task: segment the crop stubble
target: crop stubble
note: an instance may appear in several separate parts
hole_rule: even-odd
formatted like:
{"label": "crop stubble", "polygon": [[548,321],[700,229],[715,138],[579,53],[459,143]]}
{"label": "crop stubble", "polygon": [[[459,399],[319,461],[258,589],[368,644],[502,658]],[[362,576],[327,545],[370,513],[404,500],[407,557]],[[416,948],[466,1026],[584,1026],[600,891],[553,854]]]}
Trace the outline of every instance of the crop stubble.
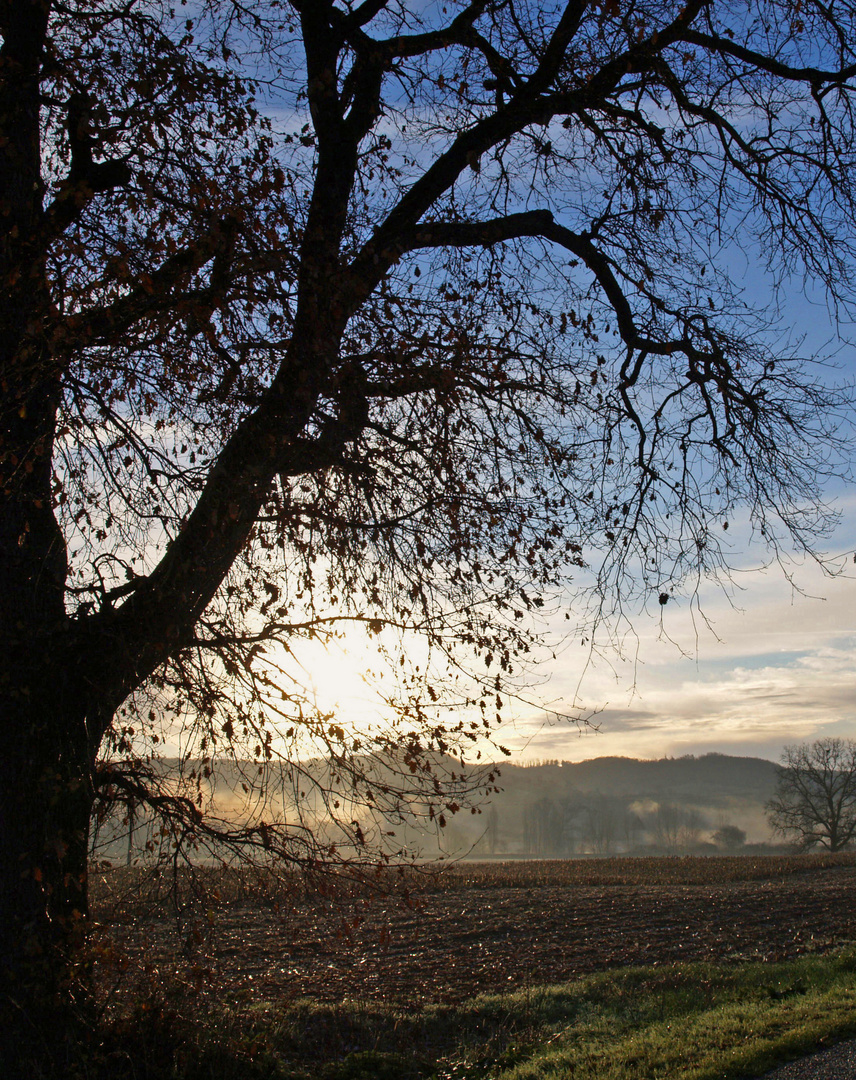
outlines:
{"label": "crop stubble", "polygon": [[656,859],[588,860],[456,866],[439,880],[416,881],[411,907],[396,899],[350,900],[345,907],[309,898],[287,905],[243,899],[223,902],[205,918],[210,931],[189,955],[181,955],[171,918],[161,909],[149,914],[138,905],[114,910],[109,932],[112,943],[102,964],[106,983],[118,956],[125,967],[159,981],[196,979],[217,992],[255,998],[310,998],[321,1001],[361,998],[403,1003],[462,1000],[479,992],[494,992],[571,979],[578,974],[614,966],[664,963],[678,960],[783,959],[811,951],[826,951],[856,939],[856,856],[745,859]]}

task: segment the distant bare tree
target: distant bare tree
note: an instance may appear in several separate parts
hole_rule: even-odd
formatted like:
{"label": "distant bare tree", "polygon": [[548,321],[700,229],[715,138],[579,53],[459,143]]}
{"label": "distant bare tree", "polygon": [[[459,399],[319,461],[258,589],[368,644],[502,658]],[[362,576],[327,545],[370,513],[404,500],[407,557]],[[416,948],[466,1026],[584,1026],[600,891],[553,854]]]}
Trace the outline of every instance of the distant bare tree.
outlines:
{"label": "distant bare tree", "polygon": [[584,826],[584,841],[588,850],[595,854],[602,855],[612,854],[619,832],[619,824],[622,812],[622,807],[619,800],[597,793],[592,796],[585,809]]}
{"label": "distant bare tree", "polygon": [[696,808],[682,806],[677,803],[665,803],[659,805],[649,827],[658,846],[673,852],[692,847],[698,842],[704,824],[704,818]]}
{"label": "distant bare tree", "polygon": [[494,855],[498,853],[499,847],[499,816],[495,806],[490,806],[487,813],[487,824],[485,834],[485,839],[486,849],[489,854]]}
{"label": "distant bare tree", "polygon": [[701,832],[706,823],[703,814],[695,807],[686,807],[681,809],[680,843],[681,847],[688,849],[693,847],[699,843]]}
{"label": "distant bare tree", "polygon": [[641,836],[644,832],[644,826],[639,814],[634,811],[630,805],[625,805],[622,813],[621,828],[622,839],[627,850],[632,851],[638,844]]}
{"label": "distant bare tree", "polygon": [[712,835],[712,840],[717,846],[729,851],[737,850],[745,845],[747,836],[746,832],[733,824],[722,824]]}
{"label": "distant bare tree", "polygon": [[673,803],[663,803],[658,806],[652,825],[652,830],[655,842],[659,846],[674,851],[680,846],[681,817],[681,809]]}
{"label": "distant bare tree", "polygon": [[541,857],[555,856],[564,854],[564,833],[565,815],[562,807],[549,797],[545,797],[528,806],[524,813],[524,849],[529,854]]}
{"label": "distant bare tree", "polygon": [[832,852],[839,851],[852,841],[856,832],[856,740],[825,737],[812,743],[786,747],[779,772],[777,791],[766,807],[770,824],[776,833],[793,838],[799,846],[806,849],[818,845]]}

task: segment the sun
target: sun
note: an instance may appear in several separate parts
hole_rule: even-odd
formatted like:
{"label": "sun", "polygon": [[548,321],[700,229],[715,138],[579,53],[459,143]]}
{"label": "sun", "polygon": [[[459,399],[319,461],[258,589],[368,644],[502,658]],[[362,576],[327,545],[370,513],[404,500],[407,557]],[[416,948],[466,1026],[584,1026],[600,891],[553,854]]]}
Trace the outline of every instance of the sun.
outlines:
{"label": "sun", "polygon": [[297,660],[303,668],[307,695],[321,713],[334,717],[338,723],[354,728],[364,727],[377,720],[383,706],[381,695],[373,684],[380,660],[378,653],[361,630],[352,629],[327,642],[309,641],[297,652]]}

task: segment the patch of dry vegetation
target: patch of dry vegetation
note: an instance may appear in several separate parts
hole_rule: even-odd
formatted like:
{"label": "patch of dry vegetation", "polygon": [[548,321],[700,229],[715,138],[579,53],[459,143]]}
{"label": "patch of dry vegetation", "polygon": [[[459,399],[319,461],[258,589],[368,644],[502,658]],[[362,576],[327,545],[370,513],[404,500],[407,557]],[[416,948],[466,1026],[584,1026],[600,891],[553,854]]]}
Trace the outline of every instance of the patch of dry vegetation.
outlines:
{"label": "patch of dry vegetation", "polygon": [[781,856],[672,856],[470,862],[454,864],[422,880],[422,889],[456,890],[474,888],[531,888],[565,886],[648,886],[708,885],[778,879],[794,875],[811,875],[822,871],[853,868],[856,864],[856,853]]}

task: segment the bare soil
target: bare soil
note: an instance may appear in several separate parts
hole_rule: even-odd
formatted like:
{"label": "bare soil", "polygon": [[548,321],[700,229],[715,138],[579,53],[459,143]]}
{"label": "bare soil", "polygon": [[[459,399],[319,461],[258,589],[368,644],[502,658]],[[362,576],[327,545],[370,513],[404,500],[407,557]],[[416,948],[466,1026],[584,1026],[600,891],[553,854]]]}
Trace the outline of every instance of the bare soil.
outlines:
{"label": "bare soil", "polygon": [[457,868],[445,878],[418,889],[408,905],[397,899],[351,900],[346,907],[311,899],[288,905],[239,899],[208,910],[183,941],[166,910],[147,911],[144,903],[116,907],[102,936],[99,966],[104,987],[150,985],[193,980],[242,999],[381,1000],[399,1004],[458,1001],[482,992],[496,992],[571,979],[581,973],[617,966],[692,960],[784,959],[810,951],[826,951],[856,940],[856,856],[751,860],[679,859],[618,860],[594,870],[592,860]]}

